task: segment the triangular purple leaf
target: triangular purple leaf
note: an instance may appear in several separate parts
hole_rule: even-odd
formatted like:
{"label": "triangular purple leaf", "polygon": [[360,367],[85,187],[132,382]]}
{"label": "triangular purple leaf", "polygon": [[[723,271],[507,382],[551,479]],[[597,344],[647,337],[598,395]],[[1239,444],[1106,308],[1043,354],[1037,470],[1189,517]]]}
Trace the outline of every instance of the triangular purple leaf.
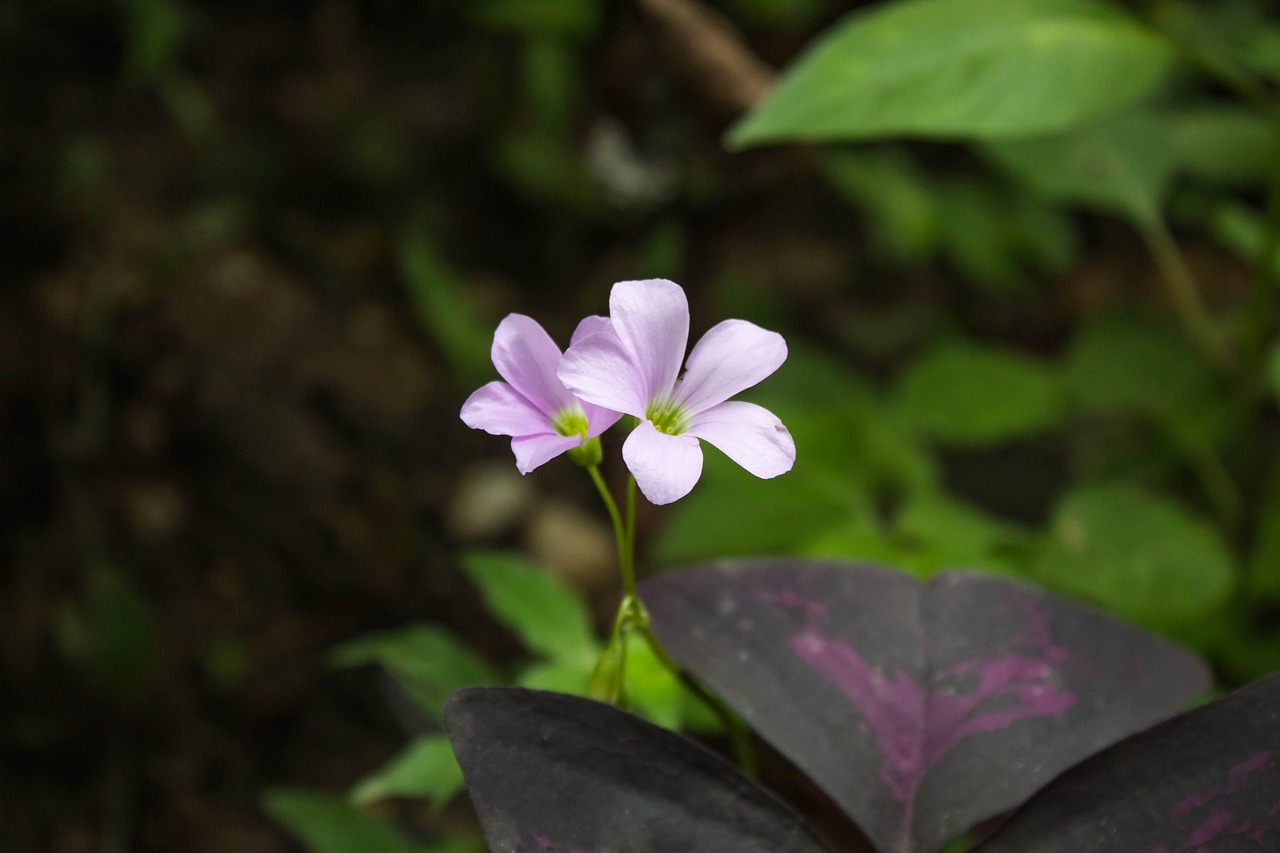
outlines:
{"label": "triangular purple leaf", "polygon": [[977,848],[983,853],[1147,853],[1251,851],[1280,851],[1280,674],[1274,674],[1229,695],[1127,739],[1066,772],[1037,795],[992,838]]}
{"label": "triangular purple leaf", "polygon": [[975,572],[947,572],[926,584],[900,571],[869,564],[775,559],[727,562],[664,575],[646,583],[642,592],[660,639],[680,663],[722,695],[760,733],[822,786],[883,852],[930,851],[980,821],[1017,806],[1059,772],[1114,741],[1164,719],[1208,687],[1208,671],[1196,657],[1161,638],[1018,580]]}
{"label": "triangular purple leaf", "polygon": [[760,853],[830,853],[830,849],[791,810],[716,755],[681,736],[611,706],[570,695],[513,688],[467,688],[454,692],[444,707],[445,722],[489,846],[493,853],[704,853],[708,851],[756,851]]}

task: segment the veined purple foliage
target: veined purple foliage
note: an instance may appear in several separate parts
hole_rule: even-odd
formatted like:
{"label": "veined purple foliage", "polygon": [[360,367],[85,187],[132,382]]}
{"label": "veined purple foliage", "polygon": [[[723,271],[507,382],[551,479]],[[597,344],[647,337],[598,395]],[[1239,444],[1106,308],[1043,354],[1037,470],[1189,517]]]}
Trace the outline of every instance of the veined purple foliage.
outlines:
{"label": "veined purple foliage", "polygon": [[734,706],[754,728],[807,773],[861,826],[878,849],[900,853],[931,850],[978,822],[1014,807],[1057,773],[1105,745],[1166,717],[1208,686],[1207,670],[1193,655],[1139,629],[1016,580],[973,572],[944,572],[929,583],[881,566],[777,559],[723,563],[666,575],[648,582],[642,591],[660,638],[675,657]]}
{"label": "veined purple foliage", "polygon": [[1220,851],[1274,851],[1280,848],[1280,674],[1273,674],[1229,695],[1131,737],[1076,766],[1045,787],[994,836],[977,849],[983,853],[1056,853],[1069,850],[1087,850],[1099,853],[1216,853]]}

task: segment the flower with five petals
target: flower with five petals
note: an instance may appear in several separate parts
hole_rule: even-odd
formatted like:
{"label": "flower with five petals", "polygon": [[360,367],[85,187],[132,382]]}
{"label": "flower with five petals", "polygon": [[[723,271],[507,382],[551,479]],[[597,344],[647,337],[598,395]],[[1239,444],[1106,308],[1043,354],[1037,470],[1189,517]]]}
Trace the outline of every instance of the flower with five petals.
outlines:
{"label": "flower with five petals", "polygon": [[[460,417],[469,427],[482,429],[491,434],[511,436],[518,469],[524,475],[562,453],[590,448],[590,442],[616,422],[622,414],[580,400],[567,390],[555,373],[562,352],[539,323],[524,315],[510,314],[499,325],[495,333],[491,352],[493,363],[505,381],[492,381],[474,392],[462,406]],[[583,320],[575,331],[571,343],[608,327],[604,318],[592,317]],[[598,445],[596,441],[594,458],[587,462],[598,462]]]}
{"label": "flower with five petals", "polygon": [[769,411],[755,404],[728,399],[772,374],[784,361],[788,352],[782,336],[742,320],[726,320],[711,328],[689,352],[683,376],[679,375],[689,333],[689,308],[683,289],[673,282],[658,279],[615,283],[610,296],[610,317],[588,319],[595,333],[576,336],[561,360],[557,374],[565,387],[583,401],[637,417],[641,422],[623,444],[623,458],[642,492],[654,504],[668,504],[688,494],[700,477],[703,461],[699,439],[707,441],[752,474],[768,479],[789,471],[795,460],[795,445],[786,427]]}

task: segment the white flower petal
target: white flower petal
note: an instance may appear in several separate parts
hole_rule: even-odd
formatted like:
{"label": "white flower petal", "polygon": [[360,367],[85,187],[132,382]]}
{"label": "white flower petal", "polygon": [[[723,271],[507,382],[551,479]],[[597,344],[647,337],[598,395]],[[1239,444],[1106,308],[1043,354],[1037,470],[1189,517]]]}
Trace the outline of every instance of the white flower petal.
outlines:
{"label": "white flower petal", "polygon": [[499,373],[506,381],[549,417],[573,400],[555,373],[562,353],[540,324],[525,315],[509,314],[499,325],[495,333],[491,353],[493,362]]}
{"label": "white flower petal", "polygon": [[656,430],[651,422],[645,421],[632,432],[623,445],[623,458],[641,491],[650,502],[657,505],[668,504],[688,494],[699,479],[702,470],[703,456],[698,440],[691,435],[669,435]]}
{"label": "white flower petal", "polygon": [[553,433],[546,434],[521,436],[513,439],[511,445],[517,461],[517,467],[521,474],[526,474],[555,457],[581,444],[581,436],[563,436]]}
{"label": "white flower petal", "polygon": [[730,401],[715,406],[703,412],[695,418],[686,433],[707,441],[749,472],[758,477],[768,479],[789,471],[793,466],[796,454],[795,444],[788,430],[777,417],[767,410],[754,404],[738,401]]}
{"label": "white flower petal", "polygon": [[460,416],[466,425],[474,429],[481,429],[493,435],[519,436],[552,431],[548,417],[518,392],[505,382],[493,381],[472,393],[462,407]]}
{"label": "white flower petal", "polygon": [[619,282],[613,286],[610,297],[610,321],[625,350],[631,354],[633,363],[641,378],[641,395],[645,401],[668,394],[672,389],[680,370],[688,340],[689,320],[688,302],[680,285],[664,279]]}
{"label": "white flower petal", "polygon": [[679,382],[677,397],[695,415],[756,384],[776,371],[787,357],[787,346],[782,336],[743,320],[726,320],[711,328],[695,345],[688,358],[686,372]]}
{"label": "white flower petal", "polygon": [[583,400],[616,412],[624,412],[643,418],[647,399],[644,393],[642,379],[618,337],[610,332],[600,332],[583,338],[571,346],[560,361],[557,373],[560,381],[574,394]]}

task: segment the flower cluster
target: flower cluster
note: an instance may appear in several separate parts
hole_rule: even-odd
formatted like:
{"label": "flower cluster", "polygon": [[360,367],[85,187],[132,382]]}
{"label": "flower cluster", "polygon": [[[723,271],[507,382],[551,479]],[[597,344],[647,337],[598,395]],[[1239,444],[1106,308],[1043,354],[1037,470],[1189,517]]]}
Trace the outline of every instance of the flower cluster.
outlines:
{"label": "flower cluster", "polygon": [[729,398],[771,375],[786,359],[787,349],[782,336],[741,320],[727,320],[711,328],[684,359],[689,329],[688,303],[680,285],[658,279],[615,283],[610,296],[610,316],[583,319],[563,354],[539,324],[527,317],[511,314],[498,326],[492,351],[494,363],[505,382],[491,382],[470,396],[460,414],[467,426],[511,437],[518,468],[524,474],[567,450],[581,453],[588,443],[627,413],[640,422],[623,443],[623,458],[643,494],[654,504],[667,504],[689,494],[702,471],[702,438],[754,475],[769,479],[790,470],[795,458],[795,444],[783,423],[763,407]]}

